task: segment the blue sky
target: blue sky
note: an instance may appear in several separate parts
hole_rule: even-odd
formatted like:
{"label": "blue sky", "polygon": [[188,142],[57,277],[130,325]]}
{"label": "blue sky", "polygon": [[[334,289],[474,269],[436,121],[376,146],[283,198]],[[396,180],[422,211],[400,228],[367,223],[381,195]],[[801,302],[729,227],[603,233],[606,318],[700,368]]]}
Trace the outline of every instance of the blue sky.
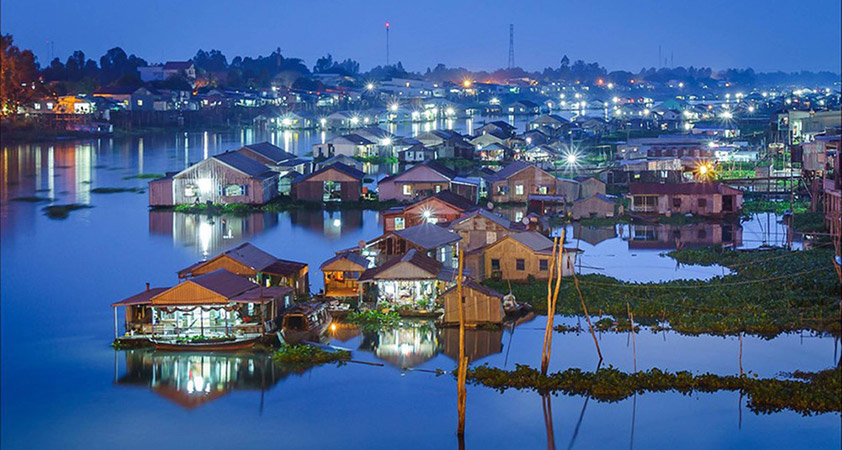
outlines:
{"label": "blue sky", "polygon": [[147,1],[93,0],[3,0],[0,6],[0,27],[3,33],[12,33],[18,45],[33,49],[43,64],[49,59],[48,41],[54,41],[55,55],[65,59],[73,50],[82,49],[88,57],[100,57],[108,48],[119,46],[152,62],[190,58],[199,49],[220,48],[227,56],[267,54],[279,46],[285,55],[301,57],[311,67],[317,58],[329,52],[336,58],[350,57],[360,62],[363,70],[385,62],[385,21],[391,22],[391,61],[401,60],[407,69],[423,70],[440,62],[475,70],[505,67],[508,53],[508,24],[514,23],[516,64],[530,71],[557,65],[562,56],[599,62],[610,70],[623,69],[634,71],[658,64],[658,45],[662,47],[662,57],[668,59],[672,53],[675,66],[752,67],[757,71],[841,70],[840,0],[750,0],[690,2],[668,2],[652,0],[531,1],[527,0],[464,2],[430,0],[414,2],[397,0],[341,1],[233,1],[151,0]]}

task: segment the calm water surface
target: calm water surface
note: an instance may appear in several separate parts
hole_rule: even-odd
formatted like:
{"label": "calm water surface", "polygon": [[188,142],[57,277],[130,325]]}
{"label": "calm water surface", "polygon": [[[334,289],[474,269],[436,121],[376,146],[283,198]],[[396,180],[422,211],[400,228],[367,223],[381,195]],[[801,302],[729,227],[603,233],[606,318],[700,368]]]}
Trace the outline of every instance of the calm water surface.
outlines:
{"label": "calm water surface", "polygon": [[[181,169],[189,163],[251,141],[270,140],[304,155],[321,133],[271,134],[245,129],[238,133],[195,133],[3,147],[0,162],[0,226],[2,265],[2,448],[199,448],[271,447],[290,448],[456,448],[454,379],[428,372],[433,369],[452,370],[458,342],[454,330],[440,329],[429,323],[413,322],[390,332],[366,334],[342,326],[332,337],[332,344],[351,349],[354,359],[383,365],[325,366],[299,373],[274,366],[265,355],[175,355],[143,351],[115,352],[108,345],[114,336],[111,303],[143,289],[145,281],[162,287],[177,282],[175,271],[247,240],[277,256],[310,263],[312,290],[321,289],[318,265],[339,250],[381,234],[377,211],[263,213],[242,217],[215,217],[147,211],[145,193],[92,194],[93,187],[145,187],[146,181],[126,177]],[[550,397],[552,420],[545,423],[541,396],[535,393],[468,387],[466,448],[545,448],[550,433],[557,447],[574,448],[840,448],[840,416],[835,413],[806,418],[788,411],[764,416],[752,413],[738,393],[683,395],[675,393],[646,394],[615,403],[603,403],[576,396]],[[569,244],[583,249],[582,270],[633,280],[707,278],[726,273],[722,267],[679,266],[660,254],[675,247],[675,229],[654,230],[627,225],[595,229],[569,227]],[[607,333],[599,336],[606,363],[625,370],[659,368],[734,375],[740,368],[738,339],[642,331],[635,338],[636,362],[628,333]],[[795,334],[769,340],[744,338],[742,364],[745,370],[767,378],[796,370],[818,370],[833,366],[840,353],[834,338]],[[470,332],[467,347],[473,363],[512,368],[517,364],[539,365],[544,318],[538,317],[513,329]],[[597,363],[590,335],[555,334],[551,371],[574,367],[593,370]],[[739,247],[786,243],[786,228],[773,216],[759,216],[739,227]],[[64,220],[50,220],[40,211],[47,204],[11,200],[26,195],[94,206],[73,212]],[[684,246],[711,240],[715,229],[683,229]],[[371,173],[386,173],[393,168],[370,168]],[[419,130],[401,129],[397,133],[408,135]]]}

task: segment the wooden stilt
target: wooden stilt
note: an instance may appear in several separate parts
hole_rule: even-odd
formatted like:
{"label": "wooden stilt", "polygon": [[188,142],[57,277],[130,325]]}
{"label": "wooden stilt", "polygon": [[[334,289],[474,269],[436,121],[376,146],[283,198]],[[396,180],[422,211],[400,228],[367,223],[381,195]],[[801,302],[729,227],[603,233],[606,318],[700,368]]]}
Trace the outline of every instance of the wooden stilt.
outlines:
{"label": "wooden stilt", "polygon": [[596,348],[600,363],[603,359],[597,337],[586,306],[583,296],[579,287],[578,279],[574,271],[572,275],[574,280],[574,284],[578,294],[580,298],[582,308],[589,326],[589,329],[595,343]]}
{"label": "wooden stilt", "polygon": [[545,365],[545,362],[548,358],[548,345],[549,333],[551,332],[550,319],[554,314],[552,302],[552,284],[554,276],[556,263],[556,253],[558,242],[558,238],[554,238],[553,243],[552,256],[550,261],[550,265],[548,273],[547,294],[547,319],[542,350],[542,370]]}
{"label": "wooden stilt", "polygon": [[458,258],[457,291],[457,297],[459,301],[459,365],[457,383],[457,407],[459,415],[457,433],[460,436],[464,436],[465,418],[466,388],[465,388],[468,360],[465,356],[465,349],[464,345],[465,337],[465,301],[462,295],[463,265],[463,252],[459,249]]}
{"label": "wooden stilt", "polygon": [[554,318],[556,307],[563,271],[563,247],[565,236],[565,230],[562,230],[558,245],[557,259],[555,263],[556,269],[556,274],[555,285],[552,297],[548,306],[548,313],[547,324],[545,332],[545,352],[542,361],[542,373],[546,375],[548,368],[551,351],[553,328]]}

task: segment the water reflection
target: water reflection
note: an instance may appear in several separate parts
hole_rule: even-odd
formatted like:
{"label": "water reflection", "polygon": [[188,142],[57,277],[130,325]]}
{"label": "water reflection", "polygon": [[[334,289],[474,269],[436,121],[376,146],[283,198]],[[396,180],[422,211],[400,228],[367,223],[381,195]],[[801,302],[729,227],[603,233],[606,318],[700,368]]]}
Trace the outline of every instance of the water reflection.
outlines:
{"label": "water reflection", "polygon": [[289,216],[292,224],[294,225],[312,230],[328,238],[337,238],[341,237],[343,233],[361,229],[363,225],[363,211],[360,209],[352,209],[332,211],[324,210],[309,210],[299,209],[289,211]]}
{"label": "water reflection", "polygon": [[196,408],[223,396],[232,391],[239,390],[266,391],[289,374],[274,365],[269,354],[225,354],[209,353],[205,354],[163,353],[147,350],[128,350],[123,352],[125,364],[123,375],[118,377],[118,367],[115,367],[115,383],[119,385],[143,386],[186,409]]}
{"label": "water reflection", "polygon": [[627,234],[623,239],[627,241],[629,249],[674,249],[713,246],[727,246],[738,247],[742,246],[742,228],[740,224],[727,222],[721,223],[711,223],[706,222],[679,226],[666,224],[632,224],[628,226]]}
{"label": "water reflection", "polygon": [[[401,326],[391,329],[372,332],[363,332],[363,338],[359,349],[373,353],[377,358],[403,370],[414,368],[430,360],[438,354],[443,353],[455,361],[458,357],[459,347],[459,329],[452,327],[437,327],[433,321],[427,320],[402,321]],[[502,347],[503,329],[470,329],[465,331],[465,354],[471,363],[493,354],[502,353]]]}
{"label": "water reflection", "polygon": [[197,254],[203,258],[219,253],[224,250],[245,241],[278,225],[278,213],[254,213],[242,216],[229,215],[213,216],[166,211],[158,211],[154,210],[149,212],[149,234],[168,236],[172,238],[174,243],[187,247],[193,247]]}

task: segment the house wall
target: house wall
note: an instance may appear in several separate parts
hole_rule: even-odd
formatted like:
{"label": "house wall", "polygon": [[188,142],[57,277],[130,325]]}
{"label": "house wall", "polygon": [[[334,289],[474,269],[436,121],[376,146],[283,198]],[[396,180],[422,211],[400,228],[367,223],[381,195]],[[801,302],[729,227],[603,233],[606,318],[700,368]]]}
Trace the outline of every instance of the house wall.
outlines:
{"label": "house wall", "polygon": [[[186,171],[173,177],[173,195],[175,204],[191,204],[197,202],[203,203],[207,201],[223,204],[237,203],[258,204],[266,203],[277,195],[277,176],[264,179],[253,178],[236,171],[212,158],[210,158],[193,166]],[[225,196],[222,187],[232,184],[244,185],[248,187],[246,195],[236,196]],[[210,180],[209,190],[201,190],[199,180]],[[195,187],[195,196],[186,196],[186,188],[191,185]]]}
{"label": "house wall", "polygon": [[606,185],[601,181],[594,178],[588,178],[579,182],[580,187],[580,191],[579,195],[583,198],[591,197],[591,196],[599,194],[606,195]]}
{"label": "house wall", "polygon": [[[487,279],[493,276],[492,265],[493,260],[499,260],[501,279],[510,280],[526,280],[530,275],[537,279],[548,279],[549,270],[540,270],[540,260],[546,260],[548,269],[552,258],[550,254],[543,254],[537,253],[509,237],[486,249],[483,256],[485,269],[484,274]],[[573,273],[575,261],[575,252],[565,252],[563,257],[565,261],[562,268],[562,276],[569,276]],[[516,260],[524,259],[524,270],[517,270]]]}
{"label": "house wall", "polygon": [[[483,324],[501,324],[505,315],[502,306],[502,299],[486,295],[476,290],[463,287],[462,295],[465,299],[465,323],[470,325]],[[459,322],[459,314],[460,300],[458,297],[456,289],[451,289],[442,296],[445,312],[443,321],[450,324]]]}
{"label": "house wall", "polygon": [[473,218],[453,226],[453,230],[457,232],[463,240],[460,241],[464,251],[468,252],[493,243],[511,233],[511,231],[484,217],[478,216],[474,216]]}
{"label": "house wall", "polygon": [[438,223],[450,222],[459,218],[462,214],[462,210],[456,208],[436,198],[429,198],[429,200],[423,200],[413,205],[406,207],[401,213],[391,213],[384,215],[384,232],[395,231],[395,218],[400,217],[404,219],[404,228],[407,228],[424,223],[428,220],[423,214],[426,209],[431,211],[430,219],[434,218]]}
{"label": "house wall", "polygon": [[[663,194],[658,196],[654,213],[661,214],[677,214],[712,215],[718,215],[723,214],[723,194],[714,194],[672,195]],[[742,209],[742,194],[734,194],[734,210],[727,213],[735,213]],[[632,196],[630,207],[632,211],[636,211],[634,204],[634,196]],[[699,206],[699,200],[704,200],[705,206]],[[680,201],[680,205],[676,205],[676,200]]]}
{"label": "house wall", "polygon": [[149,205],[152,206],[170,206],[174,205],[173,200],[173,181],[170,177],[165,179],[149,181],[148,187]]}
{"label": "house wall", "polygon": [[[557,178],[550,174],[533,166],[530,166],[506,179],[492,183],[490,194],[492,201],[502,203],[513,202],[526,203],[530,194],[539,194],[539,186],[547,186],[547,195],[555,195],[558,182]],[[498,194],[499,186],[506,186],[509,191],[505,194]],[[516,185],[523,185],[523,195],[516,194]]]}
{"label": "house wall", "polygon": [[201,266],[196,268],[193,272],[193,276],[203,275],[219,269],[224,269],[235,274],[249,278],[254,278],[257,274],[252,268],[248,267],[225,255],[219,257],[211,260]]}
{"label": "house wall", "polygon": [[362,194],[362,181],[356,178],[334,169],[328,169],[320,173],[308,176],[303,180],[292,184],[291,189],[291,197],[295,200],[299,200],[317,202],[322,202],[324,193],[324,181],[332,181],[341,183],[340,187],[341,201],[358,201]]}
{"label": "house wall", "polygon": [[592,216],[601,218],[608,217],[613,217],[616,204],[604,201],[594,196],[577,202],[573,203],[572,214],[572,218],[576,220]]}

